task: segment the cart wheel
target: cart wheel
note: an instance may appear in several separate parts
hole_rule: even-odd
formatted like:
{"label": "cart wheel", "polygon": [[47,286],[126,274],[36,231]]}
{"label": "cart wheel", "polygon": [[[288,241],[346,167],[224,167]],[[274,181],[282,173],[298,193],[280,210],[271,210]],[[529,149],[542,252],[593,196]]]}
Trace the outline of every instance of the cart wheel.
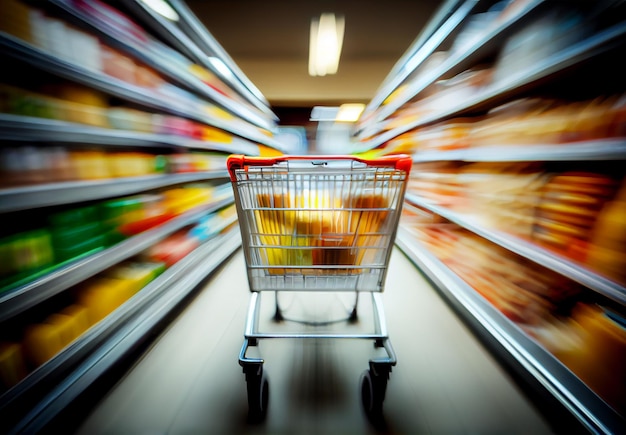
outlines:
{"label": "cart wheel", "polygon": [[267,378],[262,369],[259,374],[251,375],[247,377],[248,412],[248,418],[249,422],[254,423],[260,422],[264,420],[266,415],[269,398],[269,386]]}
{"label": "cart wheel", "polygon": [[360,382],[361,384],[361,398],[365,413],[372,420],[379,420],[382,416],[382,407],[385,395],[387,378],[384,376],[374,374],[368,369],[362,373]]}

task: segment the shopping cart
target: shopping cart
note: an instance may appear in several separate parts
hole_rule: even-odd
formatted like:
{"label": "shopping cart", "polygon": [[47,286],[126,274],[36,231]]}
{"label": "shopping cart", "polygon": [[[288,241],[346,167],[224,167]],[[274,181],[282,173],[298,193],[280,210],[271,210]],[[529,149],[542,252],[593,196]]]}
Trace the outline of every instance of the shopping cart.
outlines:
{"label": "shopping cart", "polygon": [[[234,192],[251,295],[239,361],[246,378],[250,420],[264,419],[267,410],[269,386],[263,368],[264,358],[247,355],[252,346],[259,355],[259,340],[269,338],[349,338],[372,339],[379,355],[369,360],[369,368],[363,372],[360,381],[361,397],[365,412],[370,418],[380,415],[391,368],[396,364],[396,356],[387,333],[381,297],[390,256],[394,242],[412,160],[408,155],[390,156],[369,160],[346,156],[284,156],[267,158],[232,155],[227,162]],[[295,317],[286,317],[278,295],[312,295],[319,297],[328,293],[354,296],[354,305],[349,304],[338,318],[308,318],[306,309]],[[372,331],[363,332],[354,326],[360,319],[357,313],[360,293],[370,293]],[[286,332],[281,328],[262,326],[263,294],[274,294],[269,313],[273,325],[306,325]],[[337,332],[337,323],[342,329]]]}

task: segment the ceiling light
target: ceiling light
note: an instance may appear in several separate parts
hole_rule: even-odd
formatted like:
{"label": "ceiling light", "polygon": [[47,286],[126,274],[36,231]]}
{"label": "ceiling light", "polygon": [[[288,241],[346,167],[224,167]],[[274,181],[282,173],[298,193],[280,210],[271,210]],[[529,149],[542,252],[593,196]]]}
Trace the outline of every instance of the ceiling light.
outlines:
{"label": "ceiling light", "polygon": [[322,122],[333,121],[335,120],[339,110],[339,108],[337,107],[319,106],[315,106],[312,110],[310,117],[310,121]]}
{"label": "ceiling light", "polygon": [[313,107],[310,117],[310,121],[325,122],[356,122],[366,106],[364,104],[356,103],[349,103],[347,104],[343,104],[339,107],[333,106],[317,106]]}
{"label": "ceiling light", "polygon": [[334,13],[322,13],[319,19],[314,17],[311,22],[310,31],[309,73],[312,76],[324,76],[328,74],[335,74],[338,69],[338,65],[343,41],[345,22],[343,16],[335,17]]}
{"label": "ceiling light", "polygon": [[160,15],[171,21],[179,21],[179,16],[166,0],[140,0],[142,3]]}
{"label": "ceiling light", "polygon": [[339,110],[336,116],[335,121],[342,122],[356,122],[359,118],[365,107],[364,104],[351,103],[349,104],[344,104],[339,107]]}

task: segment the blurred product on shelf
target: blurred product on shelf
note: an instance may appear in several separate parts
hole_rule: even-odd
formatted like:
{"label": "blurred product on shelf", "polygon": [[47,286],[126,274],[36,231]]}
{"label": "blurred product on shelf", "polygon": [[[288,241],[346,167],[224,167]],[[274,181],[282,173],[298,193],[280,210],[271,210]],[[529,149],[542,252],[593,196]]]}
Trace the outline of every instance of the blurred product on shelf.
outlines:
{"label": "blurred product on shelf", "polygon": [[0,292],[7,291],[78,258],[86,256],[111,246],[127,238],[153,228],[196,208],[212,201],[218,201],[226,197],[225,188],[196,183],[179,187],[171,187],[158,193],[137,195],[121,198],[101,201],[93,205],[75,207],[48,215],[48,226],[0,238],[0,255],[3,261],[0,270]]}
{"label": "blurred product on shelf", "polygon": [[23,353],[21,343],[11,342],[0,342],[0,386],[3,389],[18,384],[27,374],[26,362],[25,362]]}
{"label": "blurred product on shelf", "polygon": [[[42,85],[39,91],[33,91],[0,83],[0,111],[9,114],[57,120],[95,127],[114,129],[140,133],[169,135],[218,143],[233,143],[233,137],[231,133],[195,121],[176,116],[159,114],[121,106],[112,106],[108,97],[101,93],[86,87],[66,83],[54,85]],[[213,110],[213,114],[219,113]]]}
{"label": "blurred product on shelf", "polygon": [[464,166],[461,170],[459,176],[461,184],[465,186],[465,197],[467,201],[464,209],[457,208],[457,210],[481,217],[480,222],[488,227],[493,228],[526,238],[531,237],[536,208],[540,199],[540,190],[546,181],[547,177],[538,163],[474,163]]}
{"label": "blurred product on shelf", "polygon": [[228,155],[219,153],[201,152],[188,152],[186,153],[172,154],[167,156],[167,167],[171,173],[189,173],[211,171],[225,170],[226,166],[226,160]]}
{"label": "blurred product on shelf", "polygon": [[621,414],[626,413],[626,393],[623,387],[626,382],[626,371],[623,370],[626,365],[626,320],[612,310],[598,305],[580,302],[574,307],[569,317],[547,320],[543,326],[533,331],[535,338],[539,341],[563,363]]}
{"label": "blurred product on shelf", "polygon": [[515,100],[490,110],[485,116],[455,118],[406,132],[387,142],[385,148],[385,153],[408,152],[417,154],[430,151],[447,151],[461,149],[488,147],[499,147],[498,152],[505,152],[507,147],[524,145],[535,146],[560,144],[564,146],[589,141],[626,137],[626,95],[607,95],[584,101],[567,101],[535,97]]}
{"label": "blurred product on shelf", "polygon": [[55,262],[55,255],[50,231],[45,229],[37,229],[35,230],[17,233],[0,238],[0,294],[4,291],[11,287],[14,282],[18,282],[31,276],[35,276],[45,272],[49,268],[53,266]]}
{"label": "blurred product on shelf", "polygon": [[480,163],[436,162],[415,165],[421,169],[413,173],[408,185],[408,192],[434,204],[458,214],[461,218],[487,229],[503,232],[532,242],[581,264],[586,264],[594,271],[624,285],[626,281],[621,268],[624,246],[620,246],[621,234],[626,228],[626,223],[621,215],[623,208],[618,192],[619,185],[624,183],[624,179],[618,179],[616,175],[587,171],[551,172],[542,162]]}
{"label": "blurred product on shelf", "polygon": [[529,69],[561,51],[588,37],[593,31],[593,22],[586,18],[583,11],[577,10],[568,5],[561,5],[554,2],[549,10],[545,11],[531,22],[517,31],[505,41],[494,67],[493,83],[498,84],[504,82],[509,82],[522,74],[526,74]]}
{"label": "blurred product on shelf", "polygon": [[459,174],[460,166],[454,162],[434,162],[430,163],[421,163],[415,166],[420,170],[413,173],[409,179],[407,186],[407,192],[414,192],[424,199],[440,205],[449,207],[452,209],[460,208],[465,210],[467,201],[465,194],[465,188],[459,178]]}
{"label": "blurred product on shelf", "polygon": [[599,213],[594,226],[589,235],[590,239],[588,252],[585,262],[593,269],[626,287],[626,179],[624,179],[618,192],[613,199],[606,203]]}
{"label": "blurred product on shelf", "polygon": [[405,205],[401,224],[408,229],[425,248],[431,252],[465,282],[528,335],[539,342],[559,359],[588,385],[620,412],[626,411],[626,393],[622,387],[626,376],[623,368],[626,363],[626,321],[610,310],[586,302],[591,295],[584,287],[557,273],[546,269],[437,216],[413,206]]}
{"label": "blurred product on shelf", "polygon": [[428,213],[416,212],[414,207],[408,206],[403,218],[417,239],[438,257],[441,261],[510,319],[520,324],[532,326],[540,323],[546,318],[557,312],[575,296],[581,292],[582,288],[559,274],[537,266],[534,262],[527,260],[472,233],[454,224],[433,222]]}
{"label": "blurred product on shelf", "polygon": [[75,288],[77,304],[86,308],[91,326],[103,319],[121,305],[164,271],[166,266],[162,263],[151,263],[132,261],[127,261],[117,265],[93,278],[88,279]]}
{"label": "blurred product on shelf", "polygon": [[[18,328],[13,327],[0,333],[0,392],[20,382],[26,375],[52,358],[93,326],[104,319],[167,270],[203,244],[208,242],[230,225],[236,216],[235,206],[231,205],[201,218],[197,223],[182,229],[168,236],[134,257],[109,268],[71,288],[68,292],[71,296],[61,308],[38,315],[39,320],[20,322]],[[87,207],[54,217],[54,221],[59,225],[93,218],[97,211],[96,207]],[[125,206],[132,208],[135,206],[127,203]]]}
{"label": "blurred product on shelf", "polygon": [[150,248],[147,252],[148,257],[156,261],[160,261],[169,267],[183,258],[199,246],[200,242],[197,238],[189,237],[187,235],[187,231],[181,230],[155,245]]}
{"label": "blurred product on shelf", "polygon": [[145,66],[119,51],[108,46],[101,42],[99,46],[102,67],[100,71],[105,74],[129,84],[158,91],[159,88],[165,84],[165,80],[153,69]]}
{"label": "blurred product on shelf", "polygon": [[104,147],[81,147],[73,148],[54,146],[47,147],[17,146],[0,149],[0,188],[69,181],[88,181],[167,174],[207,172],[225,170],[226,154],[211,152],[194,151],[169,154],[152,154],[147,152],[110,150]]}
{"label": "blurred product on shelf", "polygon": [[109,232],[116,230],[102,225],[100,213],[98,207],[87,206],[73,209],[65,212],[55,213],[49,217],[49,226],[52,236],[55,257],[55,261],[62,262],[102,249],[110,244],[109,236]]}
{"label": "blurred product on shelf", "polygon": [[221,231],[225,223],[231,222],[236,216],[236,210],[234,204],[219,211],[210,214],[201,219],[197,224],[190,228],[181,230],[171,235],[148,249],[145,253],[145,257],[150,261],[163,262],[168,268],[186,256],[203,243],[205,243]]}
{"label": "blurred product on shelf", "polygon": [[617,180],[602,174],[579,172],[567,173],[556,174],[543,186],[541,200],[537,208],[536,217],[532,238],[539,244],[562,253],[580,262],[585,261],[588,243],[592,230],[602,223],[597,218],[608,200],[612,199],[616,192]]}
{"label": "blurred product on shelf", "polygon": [[[164,75],[125,52],[109,46],[105,40],[52,16],[33,5],[16,0],[8,0],[0,3],[0,32],[5,32],[41,50],[47,56],[52,56],[77,68],[80,74],[98,76],[123,90],[128,89],[159,101],[168,101],[170,107],[190,114],[194,121],[174,116],[164,115],[166,121],[151,119],[160,116],[126,108],[110,108],[106,105],[89,104],[82,100],[74,102],[56,95],[47,96],[44,89],[41,96],[35,90],[21,97],[19,106],[14,104],[7,108],[0,102],[0,108],[7,113],[48,118],[108,128],[121,128],[133,126],[127,130],[179,135],[200,139],[204,136],[204,123],[226,125],[233,130],[256,136],[260,134],[272,138],[272,131],[251,124],[178,85],[168,82]],[[202,66],[195,64],[174,50],[162,44],[150,36],[130,19],[110,6],[100,2],[78,0],[69,2],[81,13],[93,18],[106,28],[104,33],[117,32],[117,37],[134,51],[138,50],[175,75],[188,82],[198,79],[197,87],[206,87],[207,92],[214,91],[231,102],[262,117],[266,116],[227,86],[214,74]],[[10,93],[12,87],[0,86],[0,94]],[[17,94],[24,94],[22,90],[16,90]],[[98,91],[86,90],[92,94]]]}
{"label": "blurred product on shelf", "polygon": [[590,100],[578,101],[568,101],[545,98],[532,98],[516,100],[491,110],[485,119],[473,126],[469,133],[470,146],[489,146],[563,144],[584,141],[589,141],[626,136],[626,95],[605,95]]}

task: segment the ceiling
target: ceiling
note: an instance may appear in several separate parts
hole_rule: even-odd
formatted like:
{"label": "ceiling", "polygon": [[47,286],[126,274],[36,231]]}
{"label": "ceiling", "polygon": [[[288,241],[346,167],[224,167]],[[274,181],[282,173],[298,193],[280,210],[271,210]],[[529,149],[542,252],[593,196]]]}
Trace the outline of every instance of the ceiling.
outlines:
{"label": "ceiling", "polygon": [[[311,1],[267,0],[185,0],[188,5],[251,81],[256,85],[273,107],[309,108],[316,105],[335,105],[347,102],[369,102],[393,66],[416,38],[443,0],[325,0]],[[312,77],[308,76],[309,21],[323,12],[334,12],[345,16],[345,33],[338,74],[332,76]]]}

